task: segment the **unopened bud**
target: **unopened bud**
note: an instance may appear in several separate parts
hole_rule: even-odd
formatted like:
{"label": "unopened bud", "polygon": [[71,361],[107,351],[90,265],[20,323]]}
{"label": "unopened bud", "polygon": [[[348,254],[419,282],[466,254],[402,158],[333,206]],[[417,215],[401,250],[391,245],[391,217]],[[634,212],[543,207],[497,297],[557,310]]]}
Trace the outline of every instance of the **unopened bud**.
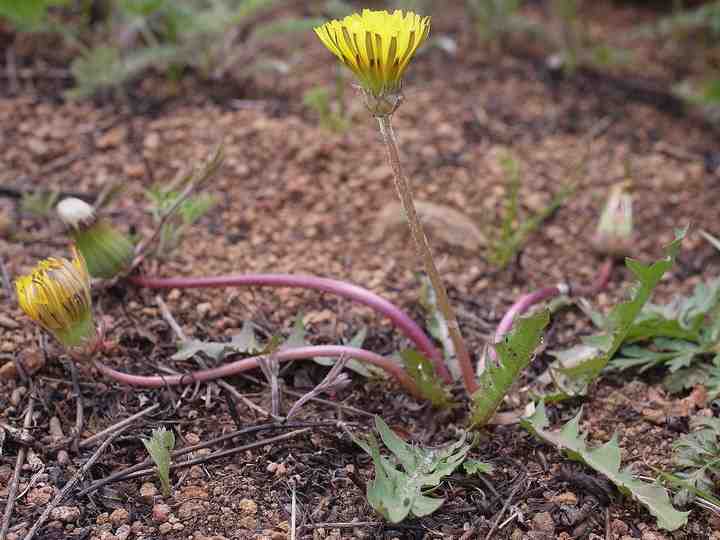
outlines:
{"label": "unopened bud", "polygon": [[57,210],[61,219],[68,227],[78,249],[85,259],[89,273],[92,277],[108,279],[118,276],[124,272],[130,267],[134,253],[134,247],[130,240],[107,221],[96,216],[93,207],[78,198],[66,198],[57,205]]}
{"label": "unopened bud", "polygon": [[633,222],[632,195],[628,192],[629,183],[625,182],[612,186],[609,196],[600,218],[592,243],[594,249],[600,254],[618,257],[625,257],[631,253],[633,237]]}

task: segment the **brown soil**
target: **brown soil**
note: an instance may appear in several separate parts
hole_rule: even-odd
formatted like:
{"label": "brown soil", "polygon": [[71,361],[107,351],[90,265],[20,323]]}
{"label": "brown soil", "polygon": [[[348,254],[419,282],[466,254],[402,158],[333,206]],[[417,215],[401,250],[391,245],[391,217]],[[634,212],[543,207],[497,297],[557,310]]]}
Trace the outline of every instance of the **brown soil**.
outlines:
{"label": "brown soil", "polygon": [[[173,88],[155,75],[130,86],[130,102],[105,97],[93,102],[66,103],[58,95],[67,82],[42,79],[43,67],[60,61],[32,50],[18,60],[34,76],[23,80],[20,94],[2,91],[0,101],[0,167],[3,185],[96,193],[110,182],[122,179],[127,191],[111,212],[115,223],[144,236],[153,230],[143,190],[204,159],[221,139],[225,143],[227,162],[212,189],[219,199],[217,209],[201,220],[171,260],[144,270],[166,276],[256,272],[310,273],[359,283],[395,302],[421,320],[417,260],[404,230],[379,227],[377,214],[396,195],[375,126],[359,108],[347,134],[326,132],[300,103],[302,92],[316,84],[331,84],[334,71],[327,52],[309,36],[303,58],[289,77],[207,85],[190,76]],[[718,233],[717,133],[704,123],[596,72],[582,71],[573,79],[553,80],[536,54],[490,55],[471,43],[450,12],[434,20],[434,33],[456,35],[462,46],[457,57],[431,47],[414,62],[407,84],[407,100],[395,117],[405,163],[419,200],[450,206],[480,222],[486,235],[494,234],[491,216],[502,202],[505,185],[499,158],[509,149],[522,165],[525,209],[539,209],[570,179],[579,183],[577,192],[532,239],[512,267],[499,273],[478,253],[435,239],[433,247],[471,351],[477,355],[504,311],[520,293],[560,281],[588,282],[600,263],[587,244],[609,186],[631,175],[636,203],[636,258],[657,258],[677,227],[693,224],[678,263],[657,293],[663,300],[719,273],[720,256],[695,233],[700,228]],[[352,429],[368,430],[371,414],[380,414],[397,431],[422,444],[439,444],[453,438],[466,421],[463,409],[441,414],[402,394],[391,384],[357,378],[334,399],[348,407],[314,403],[302,409],[301,420],[320,424],[301,435],[173,473],[174,496],[139,492],[143,481],[159,484],[154,476],[109,484],[87,496],[70,495],[37,538],[166,538],[170,539],[287,538],[292,490],[296,493],[301,538],[485,538],[496,519],[514,518],[494,531],[493,538],[719,538],[720,522],[694,508],[688,527],[672,535],[656,530],[654,519],[636,504],[611,492],[594,472],[572,464],[515,425],[496,426],[485,433],[472,455],[497,466],[484,480],[455,474],[437,492],[448,502],[430,517],[386,526],[367,504],[362,487],[373,474],[370,461],[331,420],[350,422]],[[367,326],[366,348],[388,355],[407,344],[389,324],[366,310],[334,297],[282,289],[172,291],[162,296],[188,336],[218,340],[236,334],[247,319],[273,334],[286,333],[301,313],[314,343],[339,343]],[[99,378],[88,365],[80,368],[85,420],[81,440],[157,402],[162,406],[117,438],[85,476],[84,485],[146,458],[140,438],[162,424],[175,430],[179,448],[268,421],[247,405],[227,399],[214,384],[183,390],[138,391]],[[22,472],[11,530],[19,539],[95,448],[77,449],[50,434],[51,419],[69,436],[75,423],[75,401],[69,372],[51,345],[46,365],[33,376],[32,457]],[[665,397],[656,372],[640,382],[613,376],[602,378],[585,401],[583,428],[596,443],[618,432],[624,460],[646,475],[670,462],[670,444],[688,424],[651,411],[677,409],[682,397]],[[162,364],[189,370],[196,364],[169,360],[177,346],[151,292],[120,285],[97,292],[95,306],[117,346],[105,361],[122,370],[154,374]],[[27,271],[38,258],[65,253],[66,239],[57,220],[21,215],[8,226],[0,222],[0,252],[12,276]],[[1,292],[0,359],[39,358],[38,335],[6,292]],[[0,386],[0,421],[21,427],[29,396],[27,383],[13,377]],[[592,328],[578,311],[557,315],[546,341],[549,348],[571,344]],[[282,375],[289,390],[321,381],[325,368],[298,362]],[[0,452],[0,498],[5,499],[20,445],[9,438]],[[256,405],[269,409],[269,390],[251,376],[227,381]],[[595,303],[605,309],[624,295],[631,276],[620,268]],[[217,444],[213,449],[229,448],[289,432],[281,427]],[[576,414],[577,402],[550,409],[555,425]],[[538,373],[549,359],[540,354],[526,376]],[[14,215],[12,204],[0,198],[0,217]],[[318,524],[354,521],[359,525],[343,529]]]}

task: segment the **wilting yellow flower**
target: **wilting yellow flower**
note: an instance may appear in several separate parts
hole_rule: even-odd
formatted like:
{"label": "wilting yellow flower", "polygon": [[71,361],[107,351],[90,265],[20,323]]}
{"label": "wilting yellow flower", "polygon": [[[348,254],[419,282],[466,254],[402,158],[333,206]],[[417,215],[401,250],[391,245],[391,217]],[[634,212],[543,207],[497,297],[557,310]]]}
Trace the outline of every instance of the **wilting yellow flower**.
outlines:
{"label": "wilting yellow flower", "polygon": [[96,338],[96,331],[93,319],[90,288],[90,279],[85,262],[81,255],[73,248],[73,262],[63,258],[49,258],[39,262],[30,274],[19,277],[16,281],[16,289],[20,306],[26,314],[38,324],[51,333],[65,346],[70,347],[81,345]]}
{"label": "wilting yellow flower", "polygon": [[422,17],[412,12],[404,13],[400,10],[396,10],[391,14],[384,10],[378,11],[365,9],[360,13],[356,13],[339,20],[333,20],[314,29],[323,44],[343,62],[359,79],[363,87],[376,98],[399,92],[404,72],[417,49],[428,36],[430,28],[430,17]]}

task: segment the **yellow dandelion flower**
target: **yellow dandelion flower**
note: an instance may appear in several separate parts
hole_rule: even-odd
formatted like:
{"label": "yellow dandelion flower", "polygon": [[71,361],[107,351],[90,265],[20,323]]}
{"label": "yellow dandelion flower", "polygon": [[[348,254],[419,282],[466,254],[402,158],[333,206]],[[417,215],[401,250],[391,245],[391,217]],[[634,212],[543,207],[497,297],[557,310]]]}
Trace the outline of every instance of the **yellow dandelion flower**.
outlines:
{"label": "yellow dandelion flower", "polygon": [[90,279],[84,259],[73,246],[73,261],[62,258],[49,258],[39,262],[30,274],[19,277],[16,281],[16,289],[20,306],[31,319],[55,336],[64,346],[71,347],[81,345],[96,338],[96,331],[93,319],[90,288]]}
{"label": "yellow dandelion flower", "polygon": [[430,28],[430,17],[422,17],[410,11],[404,13],[400,10],[395,10],[391,15],[388,11],[364,9],[361,13],[356,13],[339,20],[332,20],[314,29],[323,44],[345,64],[358,78],[364,88],[376,98],[399,92],[403,75],[411,59],[418,48],[428,36]]}

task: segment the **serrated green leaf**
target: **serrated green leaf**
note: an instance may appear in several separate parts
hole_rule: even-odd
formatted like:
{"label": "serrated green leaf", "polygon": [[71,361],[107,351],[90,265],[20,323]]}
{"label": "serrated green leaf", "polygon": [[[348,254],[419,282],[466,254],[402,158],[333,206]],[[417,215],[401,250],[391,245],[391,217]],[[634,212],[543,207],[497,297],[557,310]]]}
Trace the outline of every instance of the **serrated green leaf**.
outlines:
{"label": "serrated green leaf", "polygon": [[676,231],[676,239],[666,247],[666,257],[649,265],[630,259],[626,259],[626,264],[638,281],[631,299],[614,307],[605,321],[606,332],[584,340],[585,344],[599,348],[599,354],[572,367],[553,366],[556,381],[561,391],[570,396],[585,393],[588,384],[600,374],[627,338],[633,324],[664,274],[671,268],[686,230]]}
{"label": "serrated green leaf", "polygon": [[168,498],[171,494],[171,487],[169,477],[169,471],[171,460],[171,453],[175,445],[175,439],[174,432],[166,430],[163,426],[161,428],[153,430],[152,435],[150,439],[141,439],[152,460],[156,464],[158,475],[162,485],[163,493]]}
{"label": "serrated green leaf", "polygon": [[481,474],[487,474],[491,473],[494,469],[493,465],[488,463],[482,462],[478,460],[474,459],[466,459],[463,463],[463,467],[465,471],[468,475]]}
{"label": "serrated green leaf", "polygon": [[582,462],[607,478],[623,493],[631,497],[647,508],[656,519],[659,527],[671,531],[678,529],[687,523],[689,512],[680,512],[672,506],[667,491],[660,485],[647,483],[634,478],[629,469],[620,470],[621,454],[615,435],[608,443],[596,448],[589,448],[579,430],[579,422],[582,411],[559,431],[548,431],[549,424],[544,403],[540,402],[534,414],[530,417],[521,421],[521,425],[538,438],[554,446],[574,460]]}
{"label": "serrated green leaf", "polygon": [[499,343],[495,347],[498,365],[491,361],[486,367],[479,380],[479,389],[472,395],[471,416],[471,427],[481,427],[488,422],[502,402],[508,390],[519,374],[529,363],[534,352],[542,340],[543,332],[549,321],[549,312],[545,310],[531,316],[518,319],[510,333]]}
{"label": "serrated green leaf", "polygon": [[411,349],[406,349],[399,353],[407,373],[415,382],[421,395],[432,403],[433,406],[441,408],[448,407],[452,404],[447,390],[443,383],[435,373],[433,363],[417,350]]}
{"label": "serrated green leaf", "polygon": [[444,499],[427,497],[422,490],[435,487],[447,476],[451,474],[465,459],[472,443],[467,442],[467,434],[463,434],[460,440],[440,449],[424,448],[409,444],[396,435],[381,418],[376,416],[375,421],[376,428],[384,443],[401,466],[402,470],[398,469],[393,461],[381,455],[378,441],[372,433],[365,439],[354,438],[355,443],[371,456],[375,467],[375,475],[373,481],[368,484],[367,497],[370,505],[390,522],[398,523],[410,515],[420,517],[430,514],[443,505]]}

